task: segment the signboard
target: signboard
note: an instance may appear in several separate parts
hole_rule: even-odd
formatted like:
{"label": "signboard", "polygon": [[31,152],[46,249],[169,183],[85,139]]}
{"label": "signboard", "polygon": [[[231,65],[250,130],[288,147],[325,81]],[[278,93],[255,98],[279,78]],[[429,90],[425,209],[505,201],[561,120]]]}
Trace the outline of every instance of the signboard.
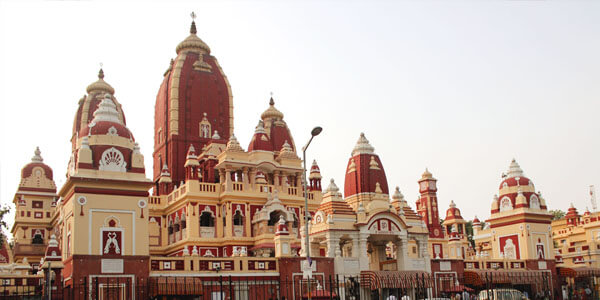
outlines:
{"label": "signboard", "polygon": [[104,273],[123,273],[123,259],[102,259],[101,262],[101,272]]}

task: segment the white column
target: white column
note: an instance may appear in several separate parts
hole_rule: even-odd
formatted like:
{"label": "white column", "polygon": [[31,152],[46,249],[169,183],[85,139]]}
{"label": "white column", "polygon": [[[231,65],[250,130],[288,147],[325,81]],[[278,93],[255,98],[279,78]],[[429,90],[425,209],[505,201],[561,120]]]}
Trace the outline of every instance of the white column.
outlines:
{"label": "white column", "polygon": [[334,246],[335,246],[334,250],[335,254],[335,257],[341,257],[342,255],[342,251],[340,245],[340,239],[337,239],[337,240]]}
{"label": "white column", "polygon": [[352,236],[352,257],[356,257],[356,258],[360,257],[359,242],[358,236]]}
{"label": "white column", "polygon": [[360,233],[359,238],[359,249],[358,253],[360,270],[369,270],[369,260],[367,250],[368,250],[367,246],[367,242],[368,234],[366,233]]}
{"label": "white column", "polygon": [[397,269],[398,271],[405,270],[406,268],[405,260],[408,256],[406,250],[406,241],[402,240],[399,240],[395,243],[397,248],[396,251]]}
{"label": "white column", "polygon": [[336,253],[339,249],[339,238],[335,237],[335,235],[331,234],[327,234],[326,240],[327,250],[327,257],[332,257],[332,258],[336,256]]}

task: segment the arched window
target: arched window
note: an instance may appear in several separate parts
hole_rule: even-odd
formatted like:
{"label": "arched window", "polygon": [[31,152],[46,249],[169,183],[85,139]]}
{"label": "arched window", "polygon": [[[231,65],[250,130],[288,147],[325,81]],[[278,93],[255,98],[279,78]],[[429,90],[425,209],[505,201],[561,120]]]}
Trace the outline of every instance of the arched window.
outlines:
{"label": "arched window", "polygon": [[500,212],[511,210],[513,208],[511,200],[509,197],[504,197],[500,202]]}
{"label": "arched window", "polygon": [[[272,226],[278,223],[280,219],[280,215],[281,216],[284,214],[280,211],[274,211],[270,213],[270,218],[268,224],[270,226]],[[285,220],[285,215],[284,218]]]}
{"label": "arched window", "polygon": [[233,217],[233,221],[235,226],[243,225],[244,224],[243,215],[242,215],[240,210],[236,210],[236,211]]}
{"label": "arched window", "polygon": [[530,208],[535,209],[540,209],[540,202],[538,197],[535,194],[530,197]]}
{"label": "arched window", "polygon": [[32,244],[44,244],[43,238],[41,232],[37,231],[36,231],[34,235],[32,240]]}
{"label": "arched window", "polygon": [[200,226],[203,227],[214,227],[214,219],[211,213],[207,211],[203,211],[201,215],[200,216]]}

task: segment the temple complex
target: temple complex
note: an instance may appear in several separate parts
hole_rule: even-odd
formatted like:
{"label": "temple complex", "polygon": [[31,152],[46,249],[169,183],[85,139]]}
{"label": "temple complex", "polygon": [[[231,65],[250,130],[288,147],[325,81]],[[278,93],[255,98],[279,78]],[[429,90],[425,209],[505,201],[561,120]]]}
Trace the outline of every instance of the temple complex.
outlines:
{"label": "temple complex", "polygon": [[[316,160],[305,170],[291,131],[273,98],[256,101],[265,107],[255,123],[233,130],[233,98],[228,79],[208,45],[198,37],[194,21],[188,35],[176,48],[155,98],[154,145],[139,145],[126,122],[124,107],[133,106],[132,99],[117,100],[117,91],[106,81],[103,69],[87,88],[85,96],[72,104],[76,111],[70,139],[71,153],[66,172],[66,182],[57,189],[51,167],[44,164],[39,147],[20,173],[21,180],[13,199],[16,214],[12,229],[13,246],[4,243],[0,250],[0,277],[16,285],[39,285],[51,275],[53,287],[92,287],[108,299],[115,288],[119,299],[134,299],[140,285],[177,283],[178,278],[193,278],[185,285],[200,289],[214,299],[225,296],[223,290],[211,290],[193,280],[213,281],[228,275],[231,299],[248,299],[251,295],[270,296],[285,293],[298,300],[316,289],[316,295],[333,297],[332,278],[355,278],[341,283],[344,289],[335,291],[343,300],[358,291],[374,300],[402,294],[420,298],[456,292],[482,290],[486,284],[508,285],[533,293],[551,291],[555,296],[565,282],[560,276],[577,276],[576,267],[598,268],[597,257],[600,215],[588,212],[582,216],[571,206],[565,219],[553,221],[545,200],[514,159],[503,177],[488,219],[468,221],[453,199],[440,217],[437,180],[428,169],[414,183],[420,195],[412,207],[397,187],[390,189],[382,159],[363,132],[359,136],[346,165],[343,191],[332,178],[324,182]],[[297,282],[308,286],[308,290],[266,289],[255,282]],[[148,177],[141,146],[152,147],[152,177]],[[154,292],[170,300],[179,295],[178,289],[159,289]],[[254,132],[249,144],[241,145],[234,133]],[[329,284],[329,295],[322,287]],[[253,279],[255,284],[240,284]]]}

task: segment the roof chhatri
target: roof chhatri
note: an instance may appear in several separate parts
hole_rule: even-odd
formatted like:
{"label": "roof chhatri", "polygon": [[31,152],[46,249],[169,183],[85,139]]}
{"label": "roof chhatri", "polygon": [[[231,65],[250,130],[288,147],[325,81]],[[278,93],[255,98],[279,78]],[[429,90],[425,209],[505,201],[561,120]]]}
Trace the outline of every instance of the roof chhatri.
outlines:
{"label": "roof chhatri", "polygon": [[234,134],[232,133],[226,147],[226,150],[231,151],[242,152],[244,151]]}

